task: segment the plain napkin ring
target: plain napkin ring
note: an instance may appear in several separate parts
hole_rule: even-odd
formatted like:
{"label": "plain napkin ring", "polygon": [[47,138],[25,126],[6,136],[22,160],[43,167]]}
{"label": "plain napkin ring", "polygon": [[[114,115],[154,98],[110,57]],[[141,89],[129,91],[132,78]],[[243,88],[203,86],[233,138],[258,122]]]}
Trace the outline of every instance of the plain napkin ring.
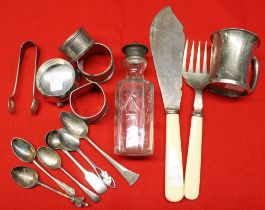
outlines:
{"label": "plain napkin ring", "polygon": [[[115,68],[114,61],[114,57],[110,49],[105,45],[101,43],[94,43],[93,47],[85,54],[81,58],[77,60],[77,66],[79,70],[86,78],[88,80],[92,82],[95,82],[100,83],[105,82],[111,78],[114,72]],[[84,60],[88,57],[90,53],[100,53],[108,55],[110,58],[110,62],[107,68],[101,72],[96,74],[92,74],[84,71]]]}
{"label": "plain napkin ring", "polygon": [[[87,123],[95,123],[102,119],[105,115],[107,110],[107,102],[106,97],[104,91],[100,85],[96,83],[92,82],[90,83],[88,83],[72,91],[69,98],[70,106],[70,107],[72,111],[75,115],[83,120]],[[87,116],[84,116],[80,115],[76,109],[75,105],[75,101],[78,100],[78,97],[84,94],[88,94],[91,91],[99,91],[100,93],[103,97],[103,103],[100,109],[91,115]],[[88,105],[86,106],[93,109],[93,107]]]}

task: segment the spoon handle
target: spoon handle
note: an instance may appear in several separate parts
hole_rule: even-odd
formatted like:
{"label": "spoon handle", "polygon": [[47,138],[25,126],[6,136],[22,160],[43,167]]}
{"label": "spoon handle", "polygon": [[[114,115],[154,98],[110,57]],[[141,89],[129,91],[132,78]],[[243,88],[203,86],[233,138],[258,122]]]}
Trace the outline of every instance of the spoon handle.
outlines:
{"label": "spoon handle", "polygon": [[86,170],[70,153],[66,150],[63,150],[66,155],[77,165],[80,170],[84,173],[85,177],[86,180],[89,184],[97,193],[102,194],[107,190],[107,188],[101,180],[95,174],[91,172]]}
{"label": "spoon handle", "polygon": [[120,164],[112,158],[100,148],[90,139],[88,137],[84,137],[95,149],[111,163],[120,173],[128,183],[129,185],[133,185],[136,182],[140,175],[133,172],[129,170]]}
{"label": "spoon handle", "polygon": [[74,189],[66,184],[57,179],[50,174],[41,166],[34,160],[33,163],[39,168],[48,176],[62,189],[70,196],[75,196],[75,189]]}
{"label": "spoon handle", "polygon": [[97,165],[89,158],[88,157],[82,150],[78,149],[76,151],[90,164],[92,168],[96,171],[95,169],[97,168]]}
{"label": "spoon handle", "polygon": [[39,185],[49,190],[62,196],[69,199],[70,197],[70,196],[55,189],[41,182],[38,182],[38,186]]}
{"label": "spoon handle", "polygon": [[58,194],[59,195],[69,199],[78,207],[88,206],[89,204],[85,202],[84,203],[84,198],[80,197],[70,196],[55,189],[43,183],[39,182],[38,181],[38,185],[39,185],[53,192]]}
{"label": "spoon handle", "polygon": [[67,171],[62,167],[60,169],[71,179],[80,187],[93,202],[98,202],[100,201],[100,197],[98,195],[91,191],[83,185],[78,181]]}
{"label": "spoon handle", "polygon": [[109,175],[107,171],[105,171],[96,165],[82,150],[78,149],[76,151],[90,164],[96,173],[99,178],[103,181],[105,185],[111,188],[116,188],[116,184],[113,178]]}

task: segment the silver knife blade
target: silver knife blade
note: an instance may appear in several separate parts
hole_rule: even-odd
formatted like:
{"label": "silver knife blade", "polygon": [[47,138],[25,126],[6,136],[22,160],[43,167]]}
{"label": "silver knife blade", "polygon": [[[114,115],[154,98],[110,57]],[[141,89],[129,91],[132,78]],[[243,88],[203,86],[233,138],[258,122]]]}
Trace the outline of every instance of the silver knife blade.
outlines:
{"label": "silver knife blade", "polygon": [[185,38],[182,25],[176,17],[169,6],[163,9],[157,14],[152,23],[150,31],[150,37],[151,47],[153,58],[158,80],[162,95],[164,106],[167,113],[178,112],[180,107],[180,103],[182,94],[182,61]]}

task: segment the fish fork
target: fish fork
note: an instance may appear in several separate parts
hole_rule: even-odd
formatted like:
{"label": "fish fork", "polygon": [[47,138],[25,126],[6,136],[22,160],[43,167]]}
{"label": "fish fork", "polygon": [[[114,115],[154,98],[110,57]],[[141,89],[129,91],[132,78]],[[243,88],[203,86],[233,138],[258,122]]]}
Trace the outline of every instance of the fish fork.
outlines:
{"label": "fish fork", "polygon": [[196,199],[199,195],[200,180],[201,162],[202,133],[203,115],[202,117],[203,100],[202,93],[209,80],[209,76],[207,70],[207,42],[205,42],[204,51],[202,73],[200,67],[200,41],[198,45],[196,64],[195,69],[193,69],[194,57],[194,41],[193,41],[191,50],[189,66],[188,70],[186,70],[186,65],[188,45],[188,41],[187,39],[185,46],[183,58],[183,62],[182,66],[183,76],[186,80],[187,84],[194,89],[195,93],[194,106],[194,110],[192,114],[189,142],[187,161],[186,167],[185,180],[185,184],[184,193],[186,198],[192,200]]}

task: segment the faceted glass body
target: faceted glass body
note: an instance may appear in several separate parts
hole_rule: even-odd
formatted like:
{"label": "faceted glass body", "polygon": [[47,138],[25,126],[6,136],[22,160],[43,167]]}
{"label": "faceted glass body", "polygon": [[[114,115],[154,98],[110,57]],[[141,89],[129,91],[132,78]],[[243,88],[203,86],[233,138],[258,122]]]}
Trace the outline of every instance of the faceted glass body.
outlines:
{"label": "faceted glass body", "polygon": [[149,156],[153,154],[154,148],[153,125],[153,121],[154,109],[153,111],[154,91],[153,84],[148,81],[144,80],[143,73],[146,67],[146,61],[144,58],[136,56],[126,57],[124,61],[124,66],[127,72],[126,79],[121,81],[117,84],[115,103],[115,125],[114,123],[115,146],[114,150],[115,154],[130,156]]}

